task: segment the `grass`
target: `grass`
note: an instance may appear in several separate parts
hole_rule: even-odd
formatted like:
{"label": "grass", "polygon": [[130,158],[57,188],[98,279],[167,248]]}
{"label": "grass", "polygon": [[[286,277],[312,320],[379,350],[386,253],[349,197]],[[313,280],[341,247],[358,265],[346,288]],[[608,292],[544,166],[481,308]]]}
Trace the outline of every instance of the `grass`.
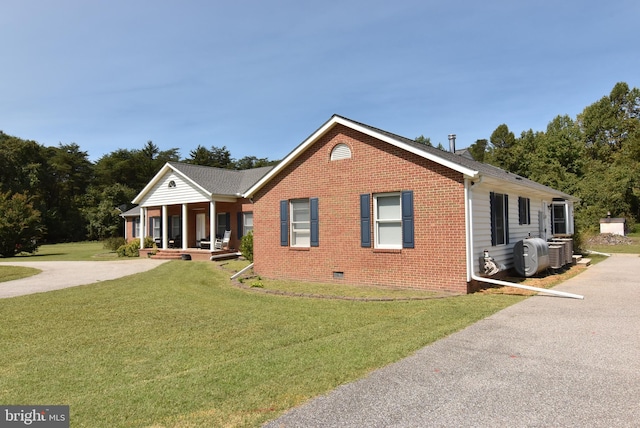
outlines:
{"label": "grass", "polygon": [[41,271],[38,269],[28,267],[12,266],[6,266],[2,265],[4,266],[0,266],[0,282],[10,281],[27,277],[40,273]]}
{"label": "grass", "polygon": [[88,242],[81,242],[41,245],[35,254],[31,254],[23,253],[15,257],[8,259],[3,259],[3,261],[80,261],[113,260],[119,258],[115,252],[105,249],[102,242],[94,241]]}
{"label": "grass", "polygon": [[[256,427],[294,406],[406,356],[420,348],[523,299],[519,296],[476,294],[441,299],[377,302],[300,298],[266,294],[231,286],[228,272],[217,267],[216,263],[175,261],[139,275],[59,291],[0,300],[0,344],[0,403],[69,404],[72,427],[195,427],[199,426]],[[310,284],[296,284],[302,292],[317,292]]]}

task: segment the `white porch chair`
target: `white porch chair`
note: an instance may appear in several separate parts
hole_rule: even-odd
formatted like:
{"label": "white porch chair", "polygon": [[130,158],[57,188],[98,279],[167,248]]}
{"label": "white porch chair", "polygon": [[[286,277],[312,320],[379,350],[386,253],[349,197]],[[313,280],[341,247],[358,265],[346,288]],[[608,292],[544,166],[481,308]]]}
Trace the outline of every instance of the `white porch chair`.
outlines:
{"label": "white porch chair", "polygon": [[214,243],[214,249],[217,250],[223,250],[221,249],[227,248],[228,250],[230,239],[231,232],[229,229],[227,232],[226,230],[222,239],[216,239]]}

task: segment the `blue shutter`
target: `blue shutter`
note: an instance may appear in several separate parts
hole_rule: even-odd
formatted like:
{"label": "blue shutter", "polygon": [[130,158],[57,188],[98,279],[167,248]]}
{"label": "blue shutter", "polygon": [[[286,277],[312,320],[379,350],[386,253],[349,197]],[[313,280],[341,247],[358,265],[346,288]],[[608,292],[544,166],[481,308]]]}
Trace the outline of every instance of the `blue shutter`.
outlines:
{"label": "blue shutter", "polygon": [[310,198],[310,246],[315,247],[319,247],[319,219],[318,198]]}
{"label": "blue shutter", "polygon": [[288,201],[283,199],[280,203],[280,246],[288,246]]}
{"label": "blue shutter", "polygon": [[403,248],[414,248],[414,218],[413,195],[413,191],[403,191],[401,199],[402,211],[402,236]]}
{"label": "blue shutter", "polygon": [[524,198],[520,197],[518,197],[518,203],[519,221],[519,225],[525,224],[524,223],[525,221],[524,216],[525,218],[524,203]]}
{"label": "blue shutter", "polygon": [[370,194],[360,194],[360,207],[361,239],[361,247],[371,247],[371,217],[370,198]]}
{"label": "blue shutter", "polygon": [[238,212],[237,215],[237,233],[238,239],[241,239],[243,236],[243,214],[242,212]]}
{"label": "blue shutter", "polygon": [[495,205],[494,201],[495,197],[495,193],[494,192],[490,192],[490,211],[491,233],[491,246],[495,246],[497,241],[496,236],[496,220]]}
{"label": "blue shutter", "polygon": [[505,244],[509,244],[509,217],[508,212],[509,214],[508,207],[508,195],[504,193],[504,218],[505,240]]}

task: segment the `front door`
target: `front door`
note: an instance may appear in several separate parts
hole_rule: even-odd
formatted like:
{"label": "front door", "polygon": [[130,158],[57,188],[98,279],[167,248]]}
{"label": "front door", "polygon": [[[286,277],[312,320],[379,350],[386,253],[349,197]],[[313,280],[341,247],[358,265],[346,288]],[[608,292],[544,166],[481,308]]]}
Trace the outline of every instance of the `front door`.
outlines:
{"label": "front door", "polygon": [[204,213],[200,213],[196,214],[196,239],[198,242],[202,240],[206,237],[206,214]]}

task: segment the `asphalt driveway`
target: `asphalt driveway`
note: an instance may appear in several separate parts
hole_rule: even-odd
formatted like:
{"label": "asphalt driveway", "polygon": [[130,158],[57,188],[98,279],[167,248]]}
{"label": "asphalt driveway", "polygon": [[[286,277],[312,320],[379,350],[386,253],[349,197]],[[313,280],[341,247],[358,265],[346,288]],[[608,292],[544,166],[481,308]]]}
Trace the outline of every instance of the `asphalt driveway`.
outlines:
{"label": "asphalt driveway", "polygon": [[36,262],[8,261],[0,262],[0,265],[9,265],[39,268],[42,272],[34,276],[6,282],[0,282],[0,298],[5,298],[50,291],[114,279],[149,270],[167,261],[165,260],[143,259],[132,259],[134,260],[100,261],[56,261]]}
{"label": "asphalt driveway", "polygon": [[584,300],[538,295],[508,308],[461,331],[424,348],[409,358],[376,371],[366,378],[340,387],[327,395],[314,399],[265,426],[270,427],[518,427],[638,427],[640,419],[640,258],[635,255],[615,255],[555,288],[585,296]]}

